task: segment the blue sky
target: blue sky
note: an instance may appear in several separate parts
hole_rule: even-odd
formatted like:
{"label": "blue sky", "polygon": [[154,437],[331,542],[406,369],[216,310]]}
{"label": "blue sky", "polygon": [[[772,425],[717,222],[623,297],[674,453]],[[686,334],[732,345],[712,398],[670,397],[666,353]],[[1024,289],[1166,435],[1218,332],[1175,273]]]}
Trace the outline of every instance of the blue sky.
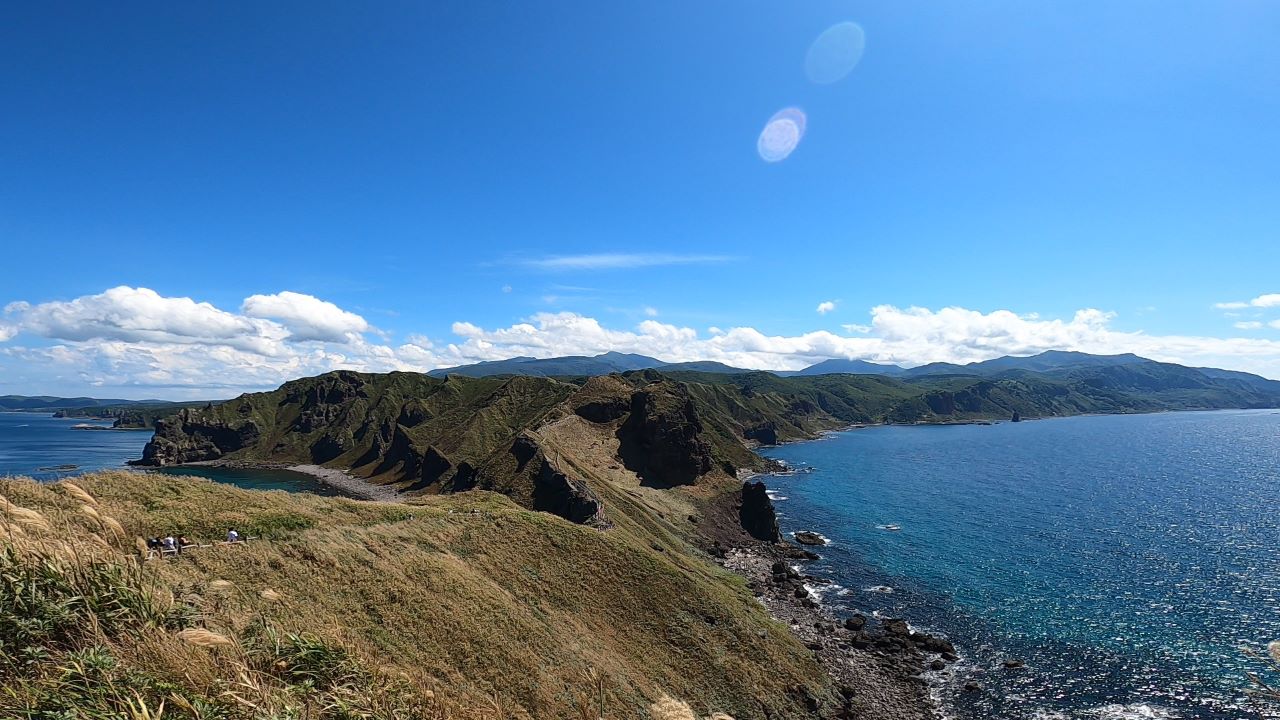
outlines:
{"label": "blue sky", "polygon": [[[333,368],[423,368],[509,355],[630,350],[672,359],[711,357],[754,367],[797,367],[834,355],[910,364],[1064,347],[1247,369],[1280,378],[1280,263],[1280,42],[1280,5],[1267,2],[716,2],[566,3],[97,3],[41,3],[5,9],[0,29],[0,306],[0,391],[186,397],[273,386],[287,377]],[[824,30],[844,21],[862,27],[866,49],[848,76],[820,85],[806,75],[806,53]],[[789,107],[805,113],[805,133],[788,158],[766,163],[756,149],[769,118]]]}

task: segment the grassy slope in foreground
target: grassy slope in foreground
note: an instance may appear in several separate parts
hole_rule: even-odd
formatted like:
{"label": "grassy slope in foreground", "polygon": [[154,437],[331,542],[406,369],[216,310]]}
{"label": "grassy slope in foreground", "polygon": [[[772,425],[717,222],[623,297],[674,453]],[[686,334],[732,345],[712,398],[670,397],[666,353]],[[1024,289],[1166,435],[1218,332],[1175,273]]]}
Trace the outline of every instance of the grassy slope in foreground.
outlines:
{"label": "grassy slope in foreground", "polygon": [[[66,483],[46,486],[23,480],[0,480],[5,535],[0,590],[0,706],[22,718],[74,707],[82,717],[126,717],[129,703],[165,704],[165,718],[299,717],[310,701],[312,717],[436,717],[593,717],[602,701],[606,717],[643,717],[652,703],[669,694],[689,702],[701,715],[720,710],[736,717],[809,717],[804,698],[829,695],[824,675],[809,653],[752,598],[741,579],[672,542],[666,546],[626,524],[604,532],[519,507],[501,495],[479,492],[419,499],[410,504],[361,502],[272,492],[250,492],[201,480],[116,471],[77,479],[95,498],[88,502]],[[247,545],[193,550],[176,560],[136,563],[135,536],[173,531],[202,541],[221,537],[229,526],[265,538]],[[213,637],[178,635],[183,628],[205,628]],[[344,702],[354,710],[345,715],[332,709]]]}

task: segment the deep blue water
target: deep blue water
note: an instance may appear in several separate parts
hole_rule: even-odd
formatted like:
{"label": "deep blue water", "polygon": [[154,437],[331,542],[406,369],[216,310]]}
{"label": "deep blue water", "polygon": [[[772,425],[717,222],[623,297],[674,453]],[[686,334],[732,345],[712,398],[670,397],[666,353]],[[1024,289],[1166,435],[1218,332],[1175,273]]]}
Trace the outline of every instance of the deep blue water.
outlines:
{"label": "deep blue water", "polygon": [[[95,470],[126,468],[126,461],[141,457],[143,448],[153,435],[150,431],[90,431],[73,429],[78,424],[109,426],[111,422],[55,419],[48,414],[26,413],[0,413],[0,476],[19,475],[47,481]],[[307,475],[285,470],[267,470],[201,467],[197,468],[167,468],[162,471],[167,474],[199,476],[249,489],[270,490],[277,489],[338,497],[341,492]],[[75,465],[76,469],[52,469],[61,465]]]}
{"label": "deep blue water", "polygon": [[[805,472],[768,477],[785,532],[814,529],[834,541],[808,570],[837,583],[822,598],[843,612],[879,612],[950,636],[965,657],[936,681],[938,693],[952,716],[963,718],[1258,718],[1245,695],[1246,671],[1263,669],[1239,650],[1280,638],[1280,414],[1272,410],[1067,418],[991,426],[877,427],[834,434],[822,440],[769,449],[765,453]],[[1027,668],[1007,671],[1000,664],[1006,657],[1026,660]],[[965,694],[959,686],[975,678],[984,690]],[[899,532],[876,528],[899,524]]]}
{"label": "deep blue water", "polygon": [[[76,424],[83,424],[110,427],[111,421],[100,421],[56,419],[45,413],[20,413],[0,412],[0,475],[19,475],[48,480],[85,471],[124,468],[126,460],[139,458],[152,433],[147,431],[90,431],[73,429]],[[40,470],[60,465],[76,465],[76,470]]]}

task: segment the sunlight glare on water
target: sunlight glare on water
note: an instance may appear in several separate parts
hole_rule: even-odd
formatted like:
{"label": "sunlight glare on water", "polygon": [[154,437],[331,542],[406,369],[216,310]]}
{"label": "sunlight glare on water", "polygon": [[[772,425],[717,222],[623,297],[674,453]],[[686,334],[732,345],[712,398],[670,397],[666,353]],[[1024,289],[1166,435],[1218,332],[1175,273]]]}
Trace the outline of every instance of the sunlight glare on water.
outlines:
{"label": "sunlight glare on water", "polygon": [[861,59],[865,48],[865,35],[863,29],[855,22],[841,22],[825,30],[811,45],[806,56],[805,65],[806,74],[811,81],[818,84],[829,84],[841,80],[855,68]]}
{"label": "sunlight glare on water", "polygon": [[771,117],[758,138],[757,146],[759,155],[767,162],[779,162],[787,158],[796,148],[804,136],[807,119],[803,111],[797,108],[792,107],[781,110]]}

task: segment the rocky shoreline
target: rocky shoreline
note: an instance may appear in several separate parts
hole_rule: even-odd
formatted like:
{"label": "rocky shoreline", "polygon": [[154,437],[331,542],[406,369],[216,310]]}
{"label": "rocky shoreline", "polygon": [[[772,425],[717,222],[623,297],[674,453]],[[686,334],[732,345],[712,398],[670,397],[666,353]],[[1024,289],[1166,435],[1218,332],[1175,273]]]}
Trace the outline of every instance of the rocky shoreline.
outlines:
{"label": "rocky shoreline", "polygon": [[733,548],[717,562],[747,578],[749,588],[775,619],[787,625],[795,637],[807,646],[830,675],[844,702],[833,718],[869,720],[938,720],[940,716],[924,673],[942,671],[948,663],[958,659],[949,640],[912,630],[903,619],[873,619],[860,615],[840,620],[824,609],[807,586],[825,584],[825,580],[804,574],[795,563],[817,557],[810,552],[781,541],[775,544]]}

